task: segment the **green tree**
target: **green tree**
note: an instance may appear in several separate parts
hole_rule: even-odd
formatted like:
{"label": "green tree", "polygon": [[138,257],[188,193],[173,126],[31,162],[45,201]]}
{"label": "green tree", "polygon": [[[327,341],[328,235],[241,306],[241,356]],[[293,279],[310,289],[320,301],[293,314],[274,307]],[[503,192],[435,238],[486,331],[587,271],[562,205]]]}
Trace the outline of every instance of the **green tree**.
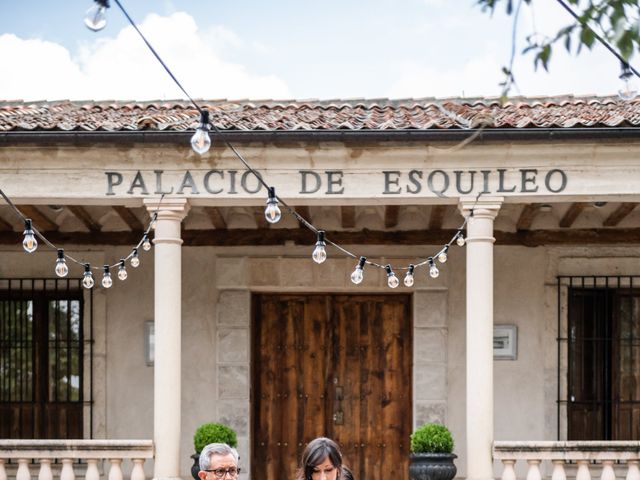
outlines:
{"label": "green tree", "polygon": [[[598,37],[606,42],[620,56],[622,64],[622,75],[633,75],[628,62],[640,49],[640,0],[555,0],[567,11],[567,25],[561,28],[550,37],[542,37],[532,32],[526,36],[526,44],[522,52],[532,54],[535,68],[540,65],[548,71],[554,48],[559,45],[564,47],[569,53],[580,54],[584,47],[591,49],[599,41]],[[499,5],[505,6],[506,15],[514,15],[514,34],[512,39],[514,43],[518,17],[522,4],[532,4],[535,0],[477,0],[483,11],[493,13]],[[506,78],[503,83],[503,95],[507,94],[515,80],[513,70],[513,53],[509,65],[502,68]]]}

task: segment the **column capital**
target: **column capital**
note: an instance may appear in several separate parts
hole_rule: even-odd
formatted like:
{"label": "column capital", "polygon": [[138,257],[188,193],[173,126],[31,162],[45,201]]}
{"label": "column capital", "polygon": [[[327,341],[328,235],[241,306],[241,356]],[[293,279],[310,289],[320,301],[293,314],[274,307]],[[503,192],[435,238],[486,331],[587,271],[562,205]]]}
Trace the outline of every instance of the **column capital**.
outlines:
{"label": "column capital", "polygon": [[159,197],[154,199],[145,199],[144,204],[152,217],[157,213],[156,221],[153,227],[155,231],[153,242],[155,245],[162,244],[182,244],[181,235],[181,223],[189,211],[190,205],[187,199],[183,198],[171,198],[160,201]]}
{"label": "column capital", "polygon": [[484,218],[495,219],[504,201],[504,197],[494,196],[481,196],[480,198],[474,197],[460,197],[458,207],[462,215],[466,218],[470,215],[472,210],[474,218]]}
{"label": "column capital", "polygon": [[160,200],[160,198],[143,199],[143,203],[150,215],[152,215],[157,212],[158,214],[158,219],[171,219],[181,221],[186,217],[190,209],[190,204],[186,198],[167,198]]}

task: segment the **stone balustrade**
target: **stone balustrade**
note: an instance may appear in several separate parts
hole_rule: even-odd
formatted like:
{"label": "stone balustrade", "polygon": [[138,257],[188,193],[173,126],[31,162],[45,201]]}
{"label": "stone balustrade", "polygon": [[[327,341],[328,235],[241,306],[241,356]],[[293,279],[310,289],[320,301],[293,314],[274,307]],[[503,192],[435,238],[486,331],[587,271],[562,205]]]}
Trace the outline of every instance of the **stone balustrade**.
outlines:
{"label": "stone balustrade", "polygon": [[[0,440],[0,480],[32,480],[33,476],[40,480],[75,480],[78,475],[87,480],[125,480],[145,480],[144,462],[154,457],[154,448],[152,440]],[[123,460],[130,469],[130,475],[126,476],[123,472]],[[105,479],[104,472],[108,472]]]}
{"label": "stone balustrade", "polygon": [[[577,480],[590,480],[594,478],[602,480],[615,480],[616,478],[630,480],[640,480],[640,441],[557,441],[513,442],[495,441],[493,448],[493,458],[502,462],[501,480],[516,480],[518,467],[526,474],[526,480],[541,480],[545,477],[555,480],[566,480],[571,477]],[[519,461],[526,462],[526,465],[515,465]]]}

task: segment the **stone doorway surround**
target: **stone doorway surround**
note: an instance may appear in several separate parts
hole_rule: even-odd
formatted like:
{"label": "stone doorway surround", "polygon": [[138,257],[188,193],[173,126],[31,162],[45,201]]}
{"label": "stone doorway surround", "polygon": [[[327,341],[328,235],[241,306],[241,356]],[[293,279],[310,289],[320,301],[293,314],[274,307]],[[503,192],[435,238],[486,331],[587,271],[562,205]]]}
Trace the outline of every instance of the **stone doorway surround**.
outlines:
{"label": "stone doorway surround", "polygon": [[[216,404],[217,420],[233,427],[238,435],[238,448],[244,472],[250,472],[250,449],[251,337],[251,295],[255,292],[279,292],[389,293],[384,272],[379,269],[369,269],[362,284],[356,287],[348,279],[355,263],[351,258],[328,259],[321,267],[310,266],[310,257],[297,257],[273,256],[269,257],[219,256],[216,262],[216,290],[218,294],[215,345],[217,369]],[[412,288],[413,313],[413,427],[429,421],[447,422],[447,384],[448,296],[446,268],[437,281]],[[376,257],[377,262],[409,263],[407,259]],[[248,479],[248,473],[242,473],[241,477]]]}

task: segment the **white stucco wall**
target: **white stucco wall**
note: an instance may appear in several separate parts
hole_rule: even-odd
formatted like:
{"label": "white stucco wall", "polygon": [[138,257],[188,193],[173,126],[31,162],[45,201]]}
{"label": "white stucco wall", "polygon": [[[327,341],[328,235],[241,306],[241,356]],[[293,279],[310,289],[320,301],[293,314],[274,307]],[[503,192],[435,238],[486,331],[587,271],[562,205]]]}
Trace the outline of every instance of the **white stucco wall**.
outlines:
{"label": "white stucco wall", "polygon": [[[249,468],[249,398],[250,292],[257,291],[387,292],[383,271],[366,270],[364,286],[353,286],[348,279],[355,261],[332,256],[326,265],[315,265],[309,257],[309,247],[183,247],[183,335],[182,450],[184,478],[188,478],[193,431],[201,422],[221,420],[229,422],[238,430],[243,467]],[[518,325],[518,359],[495,361],[495,440],[551,440],[556,438],[556,332],[557,308],[554,281],[557,274],[639,274],[640,266],[636,247],[533,247],[497,246],[495,252],[495,323]],[[153,437],[153,370],[144,361],[144,322],[153,318],[153,254],[144,253],[139,269],[129,268],[129,278],[124,284],[115,279],[112,290],[94,289],[95,376],[94,389],[94,436],[117,439]],[[414,291],[414,425],[427,420],[443,420],[453,431],[460,475],[465,476],[465,259],[463,250],[454,246],[438,280],[427,279],[424,269],[417,278]],[[15,248],[3,247],[0,277],[51,277],[56,253],[42,249],[30,256]],[[437,247],[357,247],[358,252],[384,263],[387,259],[398,264],[434,251]],[[127,249],[107,247],[88,250],[67,247],[69,252],[96,265],[118,260]],[[72,271],[80,275],[78,266]]]}

